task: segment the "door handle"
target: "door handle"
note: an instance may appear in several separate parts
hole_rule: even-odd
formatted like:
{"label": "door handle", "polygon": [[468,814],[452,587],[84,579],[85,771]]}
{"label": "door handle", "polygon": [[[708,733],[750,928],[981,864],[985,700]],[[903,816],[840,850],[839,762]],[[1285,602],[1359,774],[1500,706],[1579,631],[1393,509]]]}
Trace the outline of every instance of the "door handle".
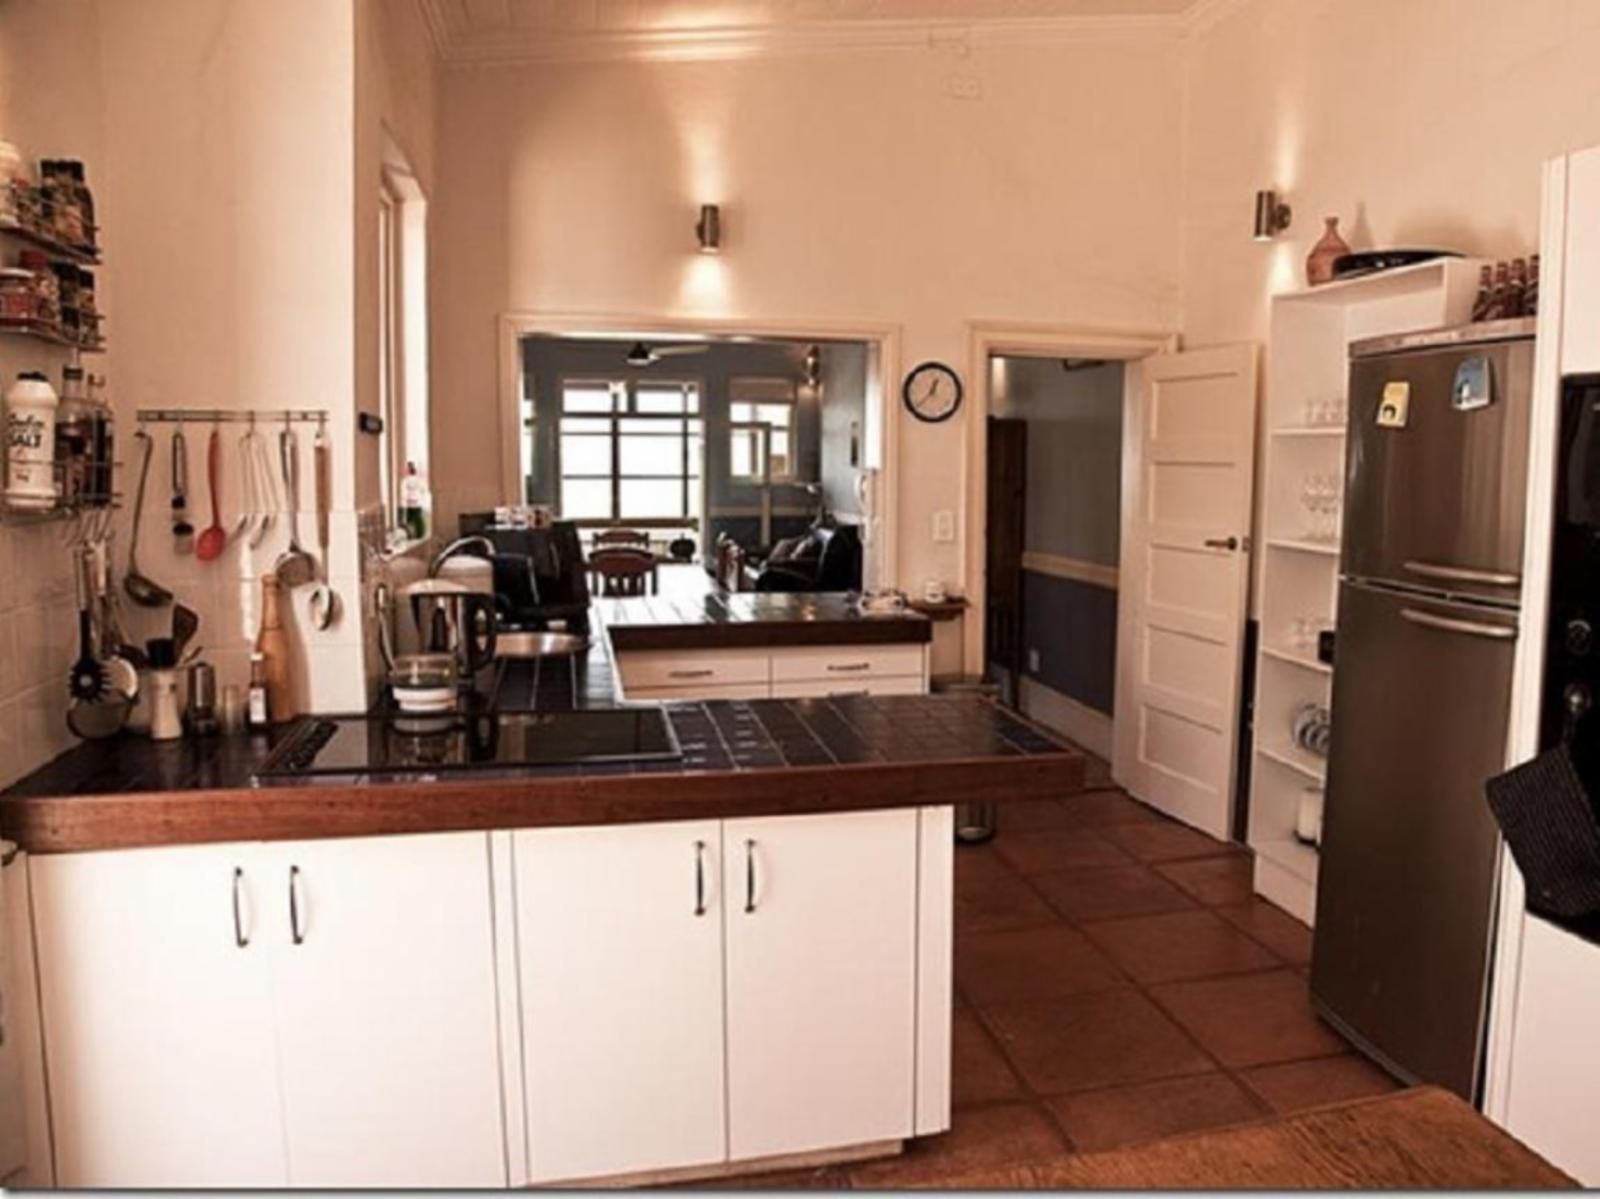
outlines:
{"label": "door handle", "polygon": [[704,841],[698,840],[695,843],[695,902],[693,914],[697,917],[703,917],[706,913],[704,881],[704,855],[706,846]]}
{"label": "door handle", "polygon": [[826,668],[828,672],[843,673],[851,673],[864,672],[870,670],[870,662],[860,662],[845,664],[828,664]]}
{"label": "door handle", "polygon": [[756,845],[755,841],[747,838],[744,843],[746,855],[746,899],[744,908],[745,914],[753,914],[756,910],[756,871],[754,850]]}
{"label": "door handle", "polygon": [[1514,639],[1518,634],[1515,627],[1445,617],[1411,608],[1404,608],[1401,612],[1402,617],[1413,623],[1440,630],[1500,640]]}
{"label": "door handle", "polygon": [[1207,548],[1224,549],[1230,551],[1238,550],[1239,544],[1239,539],[1233,535],[1223,539],[1214,538],[1205,540],[1203,544]]}
{"label": "door handle", "polygon": [[232,886],[232,913],[235,936],[236,947],[241,948],[247,947],[250,939],[244,930],[241,909],[241,900],[240,895],[243,873],[242,869],[236,866],[233,871]]}
{"label": "door handle", "polygon": [[1413,573],[1443,580],[1465,582],[1502,587],[1515,587],[1520,585],[1520,576],[1512,573],[1486,571],[1418,561],[1406,561],[1403,568]]}
{"label": "door handle", "polygon": [[297,946],[304,942],[304,933],[300,926],[300,918],[298,897],[300,870],[297,865],[291,865],[289,872],[289,883],[288,890],[290,923],[292,943]]}
{"label": "door handle", "polygon": [[716,672],[712,669],[677,669],[668,671],[668,677],[674,679],[696,679],[713,677]]}

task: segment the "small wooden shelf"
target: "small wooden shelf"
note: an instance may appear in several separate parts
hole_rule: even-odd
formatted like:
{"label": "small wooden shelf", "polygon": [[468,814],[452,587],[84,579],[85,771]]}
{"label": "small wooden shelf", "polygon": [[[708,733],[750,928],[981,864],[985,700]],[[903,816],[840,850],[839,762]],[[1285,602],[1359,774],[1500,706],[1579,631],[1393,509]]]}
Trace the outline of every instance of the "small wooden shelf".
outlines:
{"label": "small wooden shelf", "polygon": [[0,235],[8,236],[44,251],[53,258],[86,266],[97,266],[102,263],[97,249],[90,247],[80,247],[72,246],[20,225],[9,222],[0,222]]}
{"label": "small wooden shelf", "polygon": [[1273,429],[1273,435],[1278,437],[1343,439],[1346,435],[1346,428],[1341,425],[1328,425],[1326,426],[1283,426]]}
{"label": "small wooden shelf", "polygon": [[1295,552],[1313,554],[1337,558],[1340,552],[1339,542],[1327,542],[1296,538],[1268,538],[1267,545],[1271,548]]}
{"label": "small wooden shelf", "polygon": [[1256,750],[1259,755],[1298,773],[1311,781],[1321,784],[1325,782],[1326,774],[1325,763],[1313,764],[1306,754],[1262,740],[1257,743]]}
{"label": "small wooden shelf", "polygon": [[961,618],[970,605],[965,597],[951,597],[943,601],[935,603],[919,599],[908,600],[907,607],[937,622],[949,621]]}
{"label": "small wooden shelf", "polygon": [[1263,644],[1260,652],[1268,658],[1311,671],[1326,675],[1332,675],[1332,666],[1312,657],[1290,650]]}
{"label": "small wooden shelf", "polygon": [[93,343],[83,343],[70,339],[53,327],[42,325],[28,326],[0,326],[0,335],[26,338],[48,344],[76,350],[82,353],[104,353],[108,347],[103,340]]}

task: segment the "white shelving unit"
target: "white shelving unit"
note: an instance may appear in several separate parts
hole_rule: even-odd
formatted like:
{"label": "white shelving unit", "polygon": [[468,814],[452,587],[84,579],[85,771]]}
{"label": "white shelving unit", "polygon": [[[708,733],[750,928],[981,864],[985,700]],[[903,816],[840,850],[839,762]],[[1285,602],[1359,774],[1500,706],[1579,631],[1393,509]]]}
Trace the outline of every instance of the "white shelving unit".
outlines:
{"label": "white shelving unit", "polygon": [[1248,841],[1255,853],[1255,891],[1308,923],[1314,920],[1318,851],[1295,838],[1296,814],[1303,792],[1325,787],[1326,761],[1293,743],[1293,714],[1306,702],[1330,703],[1334,669],[1316,660],[1315,649],[1294,644],[1296,621],[1303,618],[1331,627],[1335,624],[1340,544],[1338,538],[1316,540],[1301,499],[1304,481],[1310,475],[1344,475],[1346,427],[1311,422],[1310,405],[1346,397],[1349,343],[1366,337],[1461,324],[1469,319],[1481,260],[1444,259],[1274,297],[1271,314],[1264,464],[1263,552],[1257,556],[1255,585],[1261,598]]}

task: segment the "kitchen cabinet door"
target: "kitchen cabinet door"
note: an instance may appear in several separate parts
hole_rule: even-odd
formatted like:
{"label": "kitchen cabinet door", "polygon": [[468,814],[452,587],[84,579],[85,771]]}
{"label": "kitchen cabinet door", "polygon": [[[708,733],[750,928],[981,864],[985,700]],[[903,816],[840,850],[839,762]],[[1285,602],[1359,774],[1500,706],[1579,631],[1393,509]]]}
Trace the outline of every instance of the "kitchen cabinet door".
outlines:
{"label": "kitchen cabinet door", "polygon": [[265,892],[258,847],[247,844],[34,856],[30,866],[58,1186],[77,1188],[165,1189],[281,1188],[288,1182],[275,1053],[270,963],[259,916]]}
{"label": "kitchen cabinet door", "polygon": [[290,1184],[299,1187],[469,1188],[506,1186],[487,833],[455,833],[297,842],[268,846],[264,898],[274,913],[271,930]]}
{"label": "kitchen cabinet door", "polygon": [[720,825],[708,821],[523,831],[513,834],[530,1181],[547,1182],[617,1175],[725,1160]]}
{"label": "kitchen cabinet door", "polygon": [[917,812],[905,810],[733,820],[724,824],[729,1148],[734,1160],[903,1138],[913,1134],[917,911]]}

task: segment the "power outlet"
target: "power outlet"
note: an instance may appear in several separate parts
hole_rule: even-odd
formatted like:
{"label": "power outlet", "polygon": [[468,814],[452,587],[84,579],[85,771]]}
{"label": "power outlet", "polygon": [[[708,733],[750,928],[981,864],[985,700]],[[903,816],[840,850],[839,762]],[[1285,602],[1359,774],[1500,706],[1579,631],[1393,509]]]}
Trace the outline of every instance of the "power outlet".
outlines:
{"label": "power outlet", "polygon": [[933,515],[933,542],[938,543],[949,543],[955,541],[955,522],[954,513],[949,510],[938,510]]}
{"label": "power outlet", "polygon": [[1038,674],[1041,669],[1041,655],[1039,650],[1035,648],[1030,648],[1027,653],[1027,666],[1029,673]]}

